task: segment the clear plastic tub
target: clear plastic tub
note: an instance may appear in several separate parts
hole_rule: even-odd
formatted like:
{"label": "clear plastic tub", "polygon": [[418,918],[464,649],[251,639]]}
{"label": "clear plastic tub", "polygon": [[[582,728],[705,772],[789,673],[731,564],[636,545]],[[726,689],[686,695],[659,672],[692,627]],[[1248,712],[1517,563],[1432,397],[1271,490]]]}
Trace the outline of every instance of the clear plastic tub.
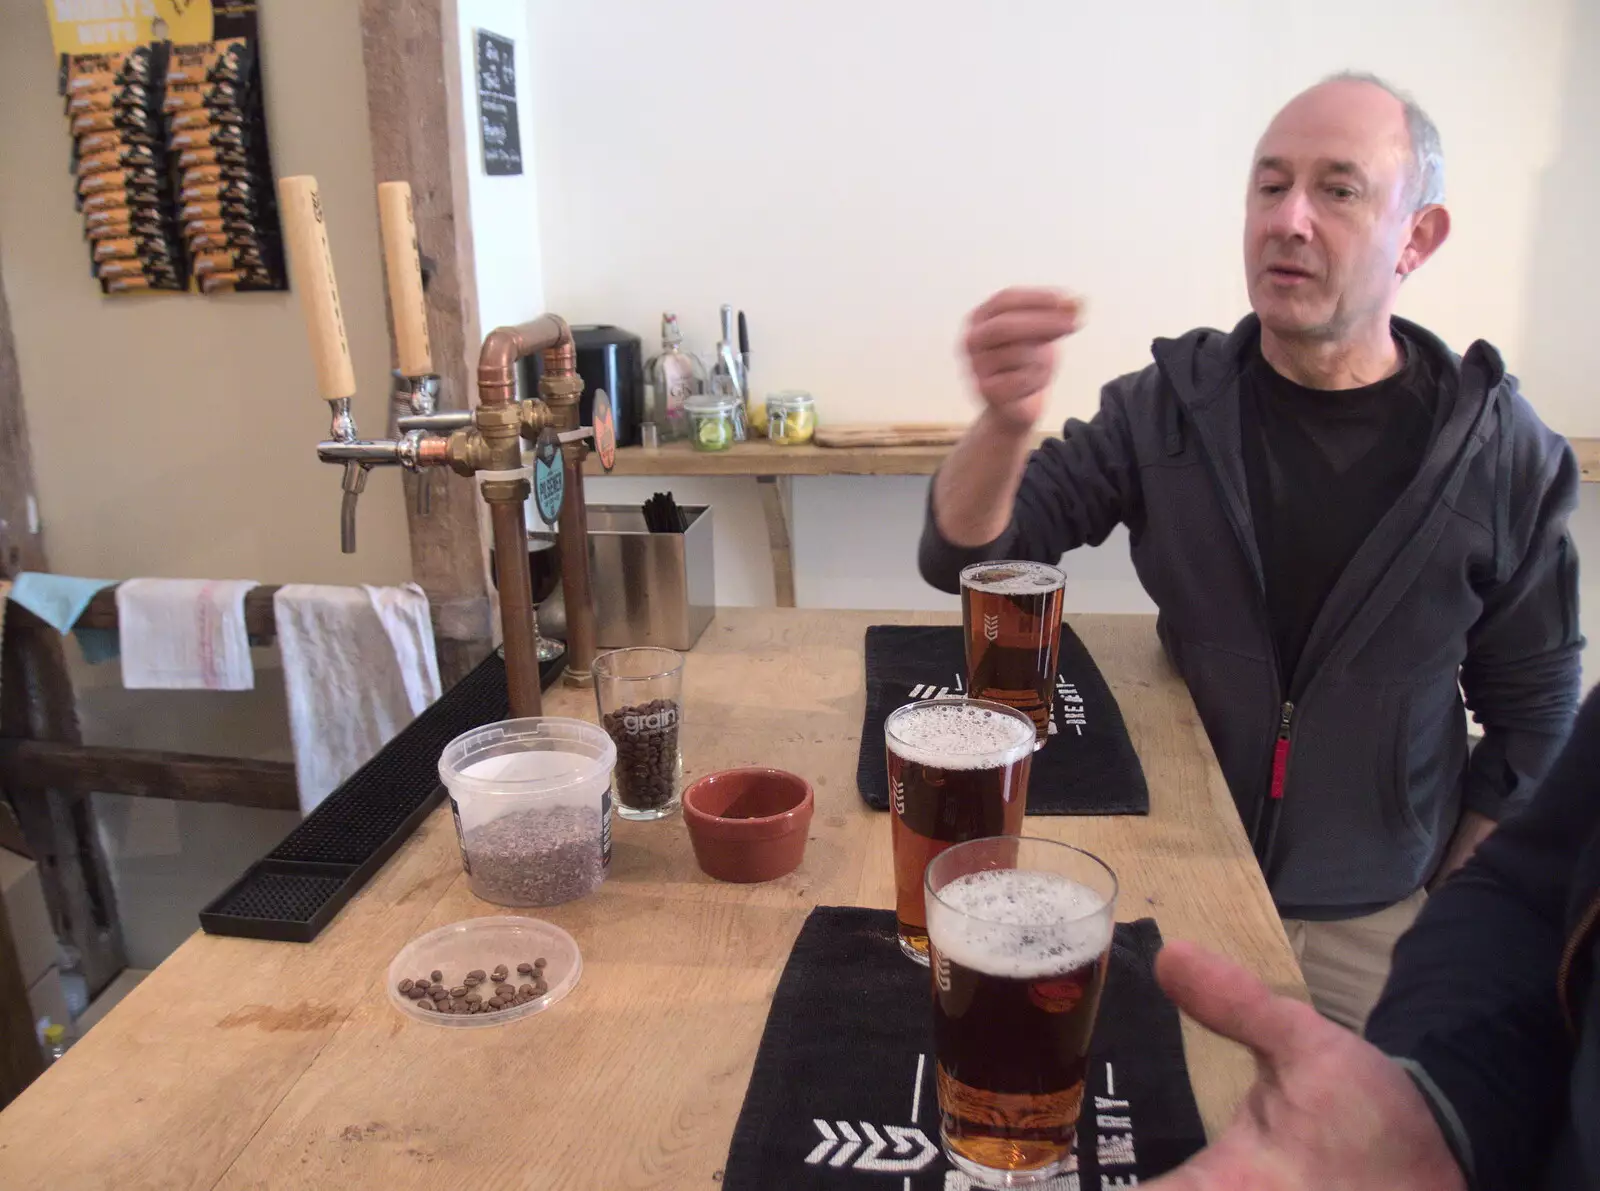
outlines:
{"label": "clear plastic tub", "polygon": [[604,730],[581,720],[543,717],[504,721],[469,731],[448,744],[439,758],[439,774],[450,796],[464,866],[472,891],[483,900],[510,906],[556,905],[591,893],[605,878],[611,856],[611,774],[617,751]]}
{"label": "clear plastic tub", "polygon": [[[445,925],[415,938],[394,958],[387,972],[388,998],[397,1010],[418,1021],[454,1028],[468,1028],[501,1025],[540,1013],[568,995],[580,980],[582,965],[579,947],[568,933],[553,925],[534,918],[492,915]],[[519,971],[520,964],[543,960],[540,970],[544,992],[494,1013],[441,1012],[436,998],[428,998],[429,1008],[423,1009],[423,998],[399,993],[399,981],[428,977],[437,970],[449,986],[474,969],[488,971],[502,963],[509,971],[507,982],[520,988],[534,978]],[[492,982],[470,991],[491,994]],[[460,1007],[460,998],[452,998],[451,1010]]]}

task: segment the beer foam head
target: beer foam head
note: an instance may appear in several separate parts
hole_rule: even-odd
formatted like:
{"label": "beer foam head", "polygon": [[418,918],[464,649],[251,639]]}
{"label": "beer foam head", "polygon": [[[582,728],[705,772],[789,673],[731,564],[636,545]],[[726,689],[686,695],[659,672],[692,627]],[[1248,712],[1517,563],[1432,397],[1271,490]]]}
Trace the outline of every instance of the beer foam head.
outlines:
{"label": "beer foam head", "polygon": [[928,900],[928,929],[933,944],[941,954],[967,968],[998,977],[1027,980],[1056,975],[1093,963],[1109,946],[1113,927],[1112,916],[1105,911],[1106,899],[1088,887],[1056,873],[1015,869],[1000,869],[969,874],[956,879]]}
{"label": "beer foam head", "polygon": [[983,593],[1001,595],[1024,595],[1051,591],[1064,584],[1064,574],[1057,568],[1043,563],[1016,561],[972,565],[962,571],[961,581],[964,586]]}
{"label": "beer foam head", "polygon": [[952,699],[910,706],[892,714],[887,733],[888,747],[897,755],[911,763],[950,770],[995,768],[1012,763],[1033,752],[1037,733],[1030,720],[1010,712]]}

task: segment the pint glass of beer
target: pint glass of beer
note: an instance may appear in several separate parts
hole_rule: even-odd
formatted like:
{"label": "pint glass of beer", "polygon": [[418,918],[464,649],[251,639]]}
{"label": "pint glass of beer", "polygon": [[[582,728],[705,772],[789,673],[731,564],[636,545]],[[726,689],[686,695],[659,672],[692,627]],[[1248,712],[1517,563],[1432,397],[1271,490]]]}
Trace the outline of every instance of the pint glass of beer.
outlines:
{"label": "pint glass of beer", "polygon": [[1038,747],[1047,741],[1058,659],[1065,576],[1060,569],[1046,564],[1022,561],[1000,561],[969,565],[960,575],[969,693],[974,697],[1004,703],[1028,715],[1035,726]]}
{"label": "pint glass of beer", "polygon": [[1110,868],[1090,854],[1050,840],[1010,837],[973,840],[945,850],[928,865],[925,880],[932,967],[938,1095],[944,1148],[948,1158],[976,1184],[987,1187],[1020,1187],[1047,1180],[1069,1168],[1086,1080],[1089,1047],[1108,962],[1117,885]]}
{"label": "pint glass of beer", "polygon": [[926,966],[928,940],[922,879],[929,860],[951,844],[984,836],[1021,833],[1035,736],[1032,722],[1023,714],[999,704],[964,698],[920,701],[898,708],[888,716],[885,729],[899,940],[903,952]]}

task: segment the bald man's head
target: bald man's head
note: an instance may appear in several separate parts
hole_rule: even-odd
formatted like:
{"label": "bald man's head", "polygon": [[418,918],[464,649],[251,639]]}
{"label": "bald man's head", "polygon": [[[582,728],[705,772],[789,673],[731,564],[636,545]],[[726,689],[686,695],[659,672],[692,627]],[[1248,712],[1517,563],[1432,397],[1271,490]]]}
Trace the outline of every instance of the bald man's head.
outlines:
{"label": "bald man's head", "polygon": [[1266,326],[1280,336],[1334,340],[1390,316],[1401,279],[1425,260],[1448,233],[1448,215],[1430,199],[1443,189],[1437,136],[1422,110],[1382,82],[1366,76],[1341,75],[1320,83],[1292,99],[1274,118],[1258,143],[1247,207],[1245,253],[1252,304]]}

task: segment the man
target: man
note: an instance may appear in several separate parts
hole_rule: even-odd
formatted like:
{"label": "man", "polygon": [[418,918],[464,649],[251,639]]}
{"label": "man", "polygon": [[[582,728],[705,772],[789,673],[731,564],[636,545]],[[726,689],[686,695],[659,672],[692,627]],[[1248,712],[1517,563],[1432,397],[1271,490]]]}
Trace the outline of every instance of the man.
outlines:
{"label": "man", "polygon": [[1600,695],[1589,697],[1570,742],[1531,804],[1492,836],[1459,875],[1443,887],[1396,949],[1393,975],[1362,1042],[1329,1024],[1299,1002],[1272,995],[1260,981],[1227,961],[1178,943],[1158,957],[1157,974],[1173,999],[1203,1024],[1254,1049],[1262,1072],[1235,1120],[1214,1144],[1179,1171],[1149,1184],[1149,1191],[1333,1191],[1346,1188],[1428,1191],[1595,1191],[1600,1180]]}
{"label": "man", "polygon": [[[1345,75],[1315,86],[1286,105],[1263,134],[1250,172],[1243,250],[1253,313],[1228,334],[1205,329],[1153,344],[1154,364],[1104,387],[1099,415],[1029,454],[1060,339],[1080,325],[1079,303],[1049,290],[1004,290],[973,313],[966,345],[983,411],[934,480],[920,557],[924,578],[953,592],[961,565],[1005,556],[1050,561],[1127,523],[1136,572],[1160,609],[1160,638],[1190,688],[1320,1010],[1359,1030],[1382,986],[1393,944],[1419,912],[1427,883],[1456,869],[1504,813],[1523,802],[1561,743],[1577,702],[1579,645],[1575,555],[1564,526],[1577,497],[1578,469],[1568,445],[1540,423],[1492,347],[1479,341],[1459,358],[1427,330],[1392,315],[1404,278],[1423,265],[1448,235],[1438,135],[1421,109],[1374,78]],[[1485,734],[1468,757],[1462,689]]]}

